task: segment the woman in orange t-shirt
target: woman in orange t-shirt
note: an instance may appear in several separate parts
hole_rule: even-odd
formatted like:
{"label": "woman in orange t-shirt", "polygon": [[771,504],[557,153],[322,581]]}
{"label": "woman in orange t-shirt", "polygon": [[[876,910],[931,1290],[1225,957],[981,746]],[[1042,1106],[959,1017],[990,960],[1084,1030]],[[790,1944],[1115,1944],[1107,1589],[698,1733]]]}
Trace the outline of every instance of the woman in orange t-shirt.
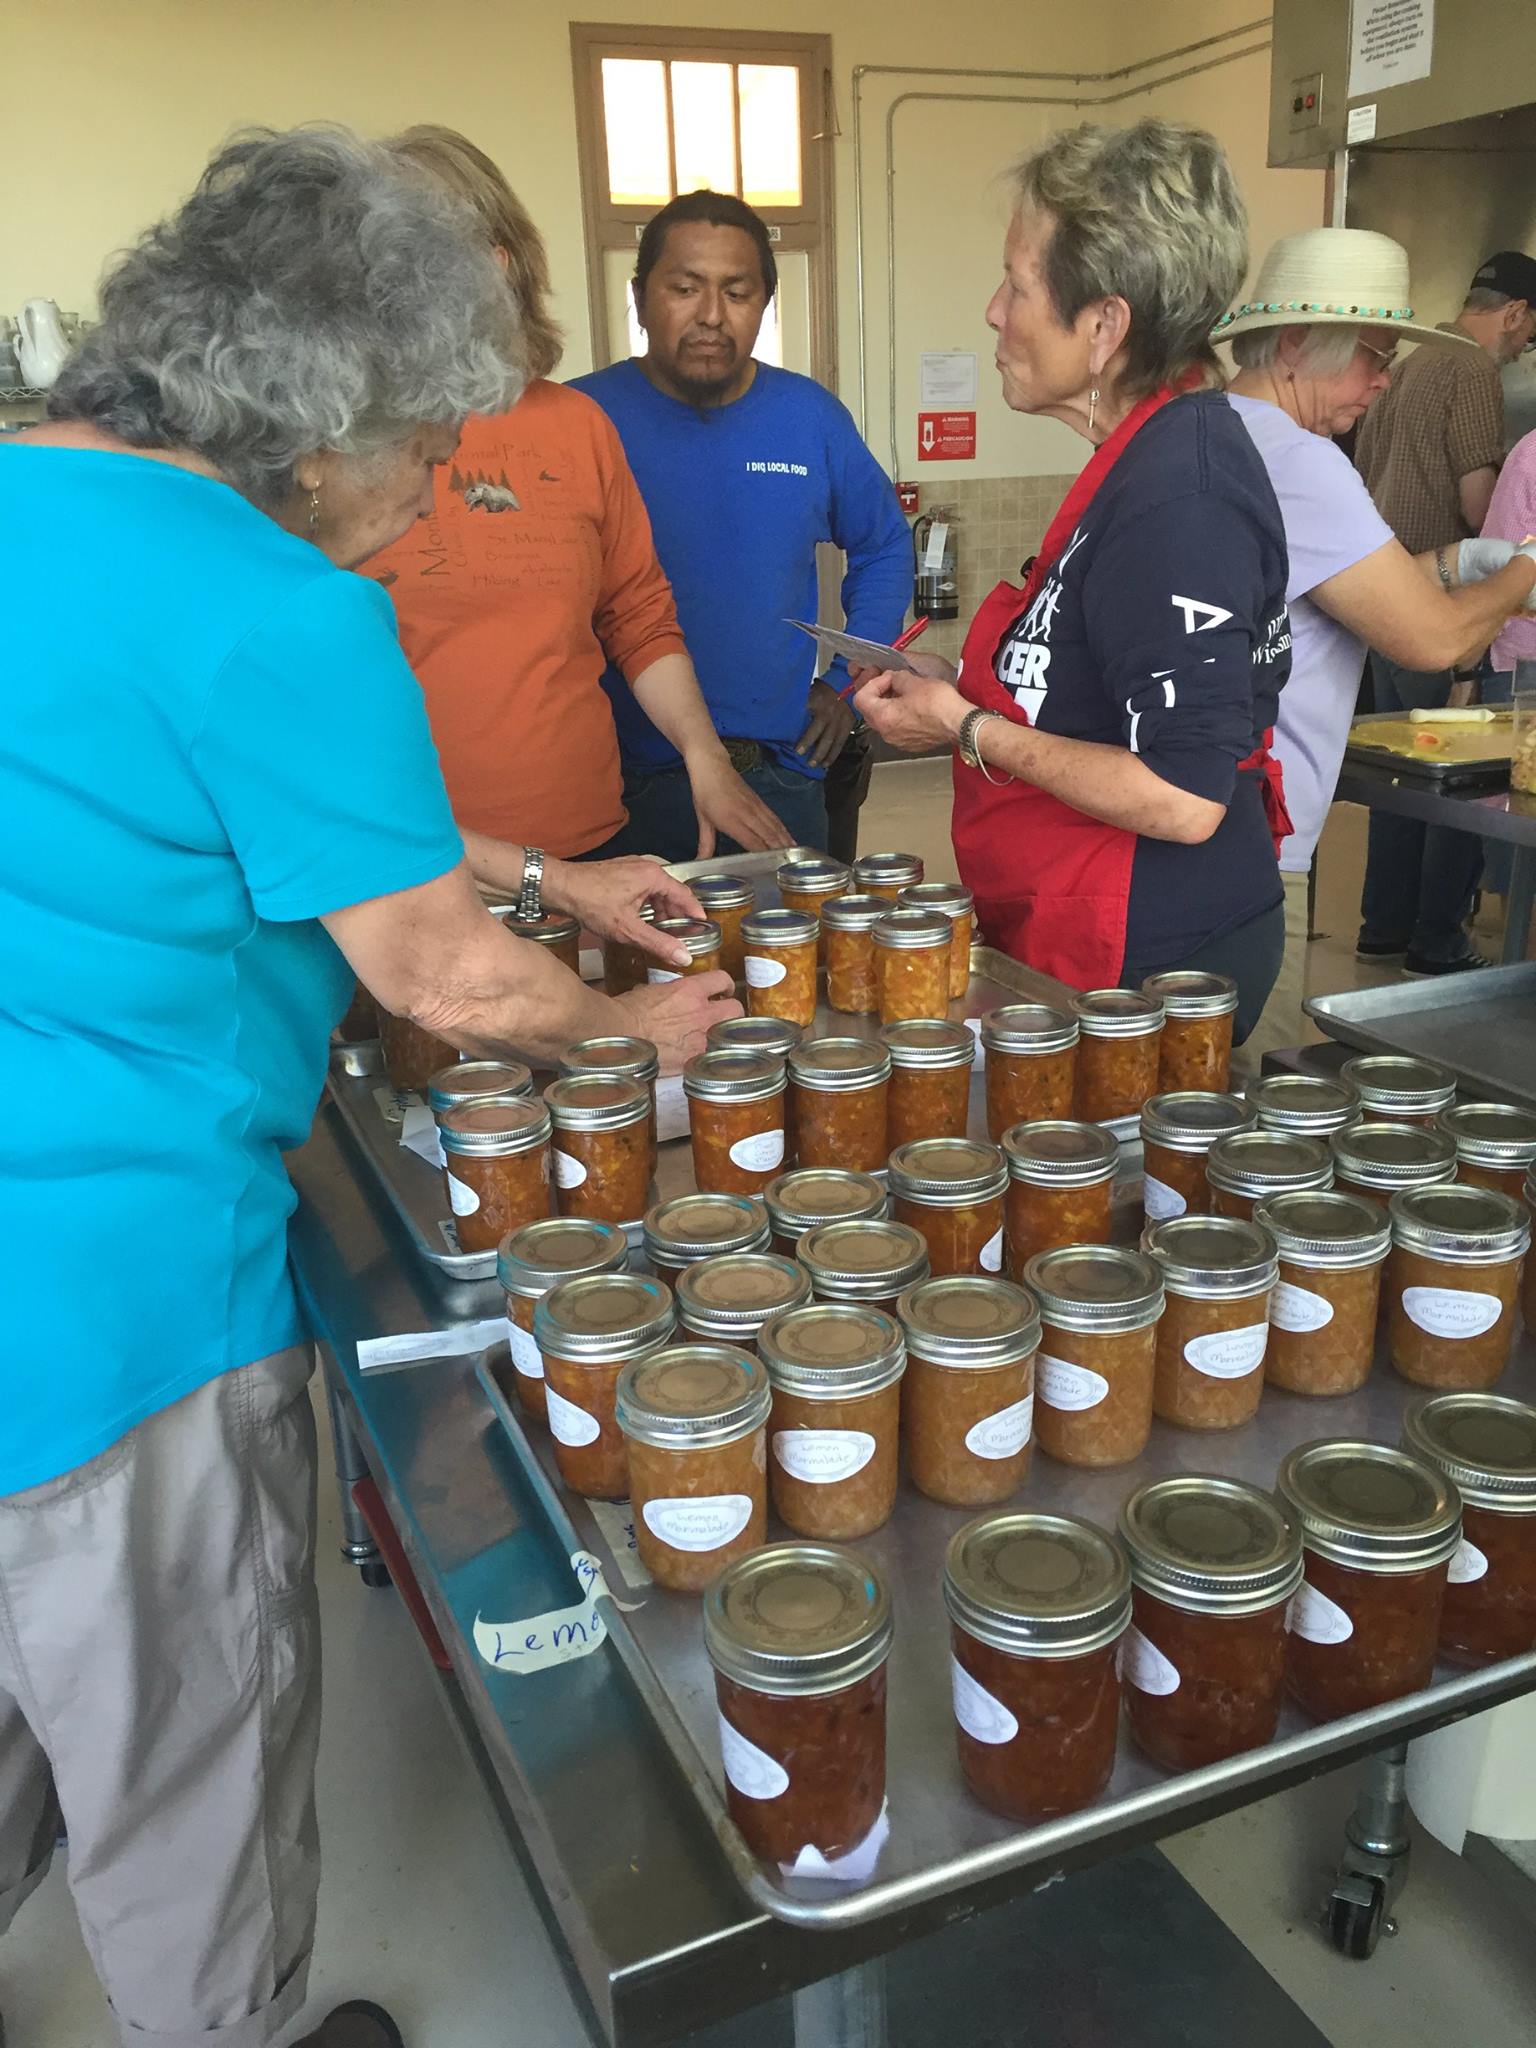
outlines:
{"label": "woman in orange t-shirt", "polygon": [[390,588],[403,647],[422,685],[450,800],[476,877],[486,888],[516,896],[529,843],[546,850],[545,895],[551,902],[605,887],[599,874],[565,875],[564,864],[646,851],[628,835],[617,734],[600,678],[609,659],[620,668],[646,712],[684,756],[700,826],[699,856],[712,853],[718,833],[749,849],[789,844],[787,831],[733,769],[703,700],[677,621],[670,587],[655,555],[649,520],[614,427],[593,400],[547,378],[559,360],[561,336],[548,311],[548,264],[542,239],[495,165],[465,138],[444,127],[408,130],[389,146],[472,206],[486,228],[524,317],[527,356],[537,375],[511,412],[468,419],[452,463],[437,471],[432,514],[368,564],[365,572]]}

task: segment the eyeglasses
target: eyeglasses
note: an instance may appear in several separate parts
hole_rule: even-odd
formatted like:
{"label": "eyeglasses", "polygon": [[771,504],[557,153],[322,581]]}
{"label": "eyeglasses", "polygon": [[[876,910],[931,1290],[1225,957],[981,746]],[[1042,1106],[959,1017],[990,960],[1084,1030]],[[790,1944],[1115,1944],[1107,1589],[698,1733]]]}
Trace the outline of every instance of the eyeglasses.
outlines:
{"label": "eyeglasses", "polygon": [[1390,369],[1396,360],[1398,352],[1396,346],[1388,350],[1384,350],[1360,338],[1357,345],[1378,360],[1379,368]]}

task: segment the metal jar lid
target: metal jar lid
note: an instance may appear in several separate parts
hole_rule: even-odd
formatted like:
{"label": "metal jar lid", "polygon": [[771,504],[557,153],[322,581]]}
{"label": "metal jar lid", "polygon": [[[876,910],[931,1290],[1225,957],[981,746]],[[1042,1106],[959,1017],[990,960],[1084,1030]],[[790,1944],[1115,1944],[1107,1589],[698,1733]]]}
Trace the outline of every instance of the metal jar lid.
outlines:
{"label": "metal jar lid", "polygon": [[659,1280],[635,1274],[614,1273],[584,1276],[559,1282],[537,1302],[534,1314],[534,1337],[542,1351],[587,1364],[610,1362],[653,1348],[670,1337],[676,1320],[671,1290]]}
{"label": "metal jar lid", "polygon": [[1072,1008],[1083,1034],[1102,1037],[1135,1037],[1149,1035],[1162,1029],[1165,1018],[1162,1001],[1140,993],[1114,988],[1082,992],[1073,998]]}
{"label": "metal jar lid", "polygon": [[681,918],[668,918],[655,920],[655,930],[681,943],[693,960],[718,951],[721,945],[721,931],[717,922],[707,917],[703,919]]}
{"label": "metal jar lid", "polygon": [[1007,1366],[1032,1357],[1040,1342],[1040,1315],[1031,1295],[1007,1280],[983,1276],[946,1276],[922,1281],[902,1294],[896,1307],[910,1355],[936,1365],[973,1370]]}
{"label": "metal jar lid", "polygon": [[830,1222],[884,1217],[887,1204],[886,1190],[874,1175],[846,1169],[800,1168],[779,1175],[763,1189],[763,1199],[773,1230],[782,1237],[798,1237],[819,1225]]}
{"label": "metal jar lid", "polygon": [[1272,1234],[1281,1260],[1310,1269],[1348,1271],[1380,1264],[1391,1247],[1391,1226],[1376,1204],[1342,1191],[1295,1191],[1277,1194],[1256,1205],[1253,1219]]}
{"label": "metal jar lid", "polygon": [[833,1295],[839,1299],[892,1299],[928,1276],[929,1256],[926,1241],[914,1227],[879,1218],[819,1225],[801,1237],[795,1254],[810,1276],[817,1295]]}
{"label": "metal jar lid", "polygon": [[765,1016],[741,1016],[711,1025],[705,1042],[709,1050],[752,1054],[770,1058],[782,1064],[788,1052],[804,1036],[803,1027],[789,1020]]}
{"label": "metal jar lid", "polygon": [[842,1690],[871,1675],[887,1660],[893,1637],[891,1603],[883,1579],[864,1560],[848,1549],[804,1543],[768,1544],[733,1561],[705,1590],[702,1613],[704,1648],[716,1672],[748,1690],[779,1697],[814,1696]]}
{"label": "metal jar lid", "polygon": [[1218,973],[1192,970],[1169,970],[1146,977],[1140,985],[1143,994],[1163,1004],[1166,1016],[1183,1020],[1219,1017],[1236,1012],[1239,1000],[1237,985],[1232,978]]}
{"label": "metal jar lid", "polygon": [[1445,1263],[1481,1266],[1521,1257],[1530,1248],[1531,1215],[1522,1203],[1503,1193],[1468,1184],[1447,1184],[1401,1190],[1392,1196],[1388,1205],[1394,1246]]}
{"label": "metal jar lid", "polygon": [[656,1046],[645,1038],[627,1036],[605,1036],[580,1041],[568,1047],[561,1059],[558,1071],[561,1078],[571,1078],[580,1075],[597,1075],[623,1078],[645,1083],[654,1082],[659,1074],[659,1057]]}
{"label": "metal jar lid", "polygon": [[1406,1573],[1427,1569],[1450,1558],[1460,1538],[1461,1502],[1455,1487],[1437,1469],[1409,1453],[1364,1440],[1330,1439],[1300,1444],[1284,1458],[1277,1477],[1277,1493],[1299,1524],[1305,1548],[1333,1562],[1360,1570]]}
{"label": "metal jar lid", "polygon": [[1028,1259],[1023,1281],[1038,1303],[1042,1322],[1062,1330],[1091,1335],[1118,1335],[1147,1328],[1158,1320],[1164,1309],[1164,1287],[1160,1268],[1152,1258],[1133,1250],[1105,1245],[1079,1245],[1044,1251]]}
{"label": "metal jar lid", "polygon": [[1246,1094],[1257,1115],[1259,1128],[1322,1137],[1358,1123],[1362,1115],[1356,1090],[1341,1081],[1299,1074],[1278,1074],[1260,1078],[1250,1084]]}
{"label": "metal jar lid", "polygon": [[1213,1216],[1181,1216],[1148,1225],[1141,1244],[1160,1266],[1166,1292],[1189,1298],[1213,1300],[1243,1298],[1271,1289],[1278,1275],[1274,1241],[1262,1226],[1242,1219]]}
{"label": "metal jar lid", "polygon": [[1438,1469],[1454,1484],[1465,1503],[1495,1512],[1536,1513],[1536,1407],[1493,1393],[1454,1392],[1423,1397],[1410,1405],[1404,1420],[1403,1447]]}
{"label": "metal jar lid", "polygon": [[775,907],[753,910],[742,921],[742,936],[747,943],[756,946],[792,948],[814,943],[818,933],[818,920],[813,914],[787,908]]}
{"label": "metal jar lid", "polygon": [[878,1037],[890,1052],[893,1068],[930,1071],[969,1067],[975,1062],[976,1037],[966,1026],[939,1019],[920,1019],[895,1022],[881,1027]]}
{"label": "metal jar lid", "polygon": [[1093,1186],[1113,1178],[1118,1166],[1120,1147],[1115,1137],[1101,1126],[1076,1121],[1043,1119],[1017,1123],[1003,1134],[1002,1145],[1009,1177],[1015,1181],[1051,1189]]}
{"label": "metal jar lid", "polygon": [[898,907],[887,911],[873,926],[875,944],[893,950],[948,948],[952,939],[951,920],[946,914],[935,911]]}
{"label": "metal jar lid", "polygon": [[652,1108],[652,1094],[644,1084],[615,1076],[592,1075],[558,1079],[545,1088],[544,1097],[557,1131],[600,1132],[626,1128],[649,1119]]}
{"label": "metal jar lid", "polygon": [[856,888],[864,889],[876,884],[881,887],[908,887],[923,882],[924,864],[920,856],[904,852],[876,852],[859,857],[854,864],[853,873]]}
{"label": "metal jar lid", "polygon": [[550,1139],[552,1127],[549,1109],[541,1101],[523,1097],[470,1103],[445,1111],[439,1120],[439,1133],[444,1152],[467,1156],[510,1156],[533,1150]]}
{"label": "metal jar lid", "polygon": [[1068,1050],[1077,1044],[1080,1034],[1077,1019],[1045,1003],[1028,1002],[1002,1006],[987,1013],[981,1019],[980,1040],[986,1051],[1031,1056],[1037,1056]]}
{"label": "metal jar lid", "polygon": [[1434,1063],[1415,1057],[1393,1054],[1370,1054],[1351,1057],[1341,1068],[1341,1079],[1355,1088],[1366,1111],[1391,1119],[1394,1114],[1432,1114],[1449,1107],[1455,1100],[1455,1078],[1448,1070]]}
{"label": "metal jar lid", "polygon": [[854,1398],[878,1392],[898,1381],[905,1370],[906,1350],[902,1331],[892,1316],[875,1309],[854,1305],[821,1302],[790,1309],[771,1318],[758,1334],[759,1352],[774,1388],[802,1398],[828,1401]]}
{"label": "metal jar lid", "polygon": [[1142,1484],[1123,1504],[1118,1529],[1130,1553],[1132,1582],[1154,1596],[1184,1610],[1233,1617],[1261,1612],[1288,1600],[1304,1575],[1300,1534],[1273,1496],[1243,1482],[1211,1475],[1187,1474]]}
{"label": "metal jar lid", "polygon": [[800,1087],[827,1092],[845,1092],[865,1089],[885,1082],[889,1078],[892,1063],[888,1050],[876,1041],[849,1036],[830,1036],[803,1040],[787,1055],[788,1078]]}
{"label": "metal jar lid", "polygon": [[770,1413],[772,1396],[766,1372],[757,1360],[734,1346],[713,1343],[667,1345],[625,1365],[616,1388],[616,1421],[625,1437],[649,1445],[677,1451],[716,1449],[738,1441],[762,1428]]}
{"label": "metal jar lid", "polygon": [[579,939],[581,926],[575,917],[555,912],[547,913],[538,920],[523,920],[517,915],[515,906],[509,906],[504,913],[499,906],[491,906],[492,912],[514,936],[545,946],[562,946]]}
{"label": "metal jar lid", "polygon": [[1332,1185],[1334,1166],[1327,1146],[1320,1139],[1291,1133],[1255,1130],[1240,1132],[1215,1141],[1206,1156],[1206,1174],[1210,1187],[1241,1196],[1262,1198],[1270,1194],[1295,1189],[1322,1189]]}
{"label": "metal jar lid", "polygon": [[787,1085],[783,1060],[776,1056],[714,1048],[688,1059],[683,1070],[684,1093],[687,1098],[744,1102],[763,1100],[779,1095]]}
{"label": "metal jar lid", "polygon": [[679,1321],[691,1333],[716,1340],[751,1342],[768,1317],[809,1301],[811,1294],[810,1276],[798,1262],[769,1253],[735,1253],[714,1256],[692,1264],[678,1274],[675,1284]]}
{"label": "metal jar lid", "polygon": [[691,1192],[662,1201],[647,1211],[643,1226],[644,1254],[651,1265],[677,1270],[705,1258],[729,1253],[768,1250],[770,1238],[769,1219],[759,1199],[741,1194]]}
{"label": "metal jar lid", "polygon": [[972,915],[974,911],[974,892],[959,881],[933,881],[908,885],[900,890],[897,900],[899,907],[921,909],[940,912],[953,922],[961,917]]}
{"label": "metal jar lid", "polygon": [[484,1060],[465,1060],[439,1070],[429,1081],[427,1100],[435,1116],[466,1102],[509,1099],[530,1096],[532,1091],[531,1069],[521,1063]]}
{"label": "metal jar lid", "polygon": [[1002,1195],[1007,1185],[1007,1167],[1001,1149],[989,1143],[962,1138],[938,1138],[912,1141],[895,1149],[887,1163],[890,1193],[933,1207],[962,1207]]}
{"label": "metal jar lid", "polygon": [[859,892],[830,897],[819,909],[822,927],[828,931],[871,932],[878,921],[891,910],[890,900],[883,896]]}
{"label": "metal jar lid", "polygon": [[780,890],[804,894],[833,894],[848,889],[851,879],[851,870],[847,864],[830,858],[816,858],[785,862],[775,871],[775,882]]}
{"label": "metal jar lid", "polygon": [[943,1599],[953,1621],[978,1641],[1010,1655],[1060,1658],[1079,1656],[1114,1643],[1124,1631],[1131,1614],[1131,1577],[1125,1551],[1097,1526],[1076,1517],[1034,1512],[989,1514],[967,1524],[952,1538],[944,1558]]}
{"label": "metal jar lid", "polygon": [[497,1277],[505,1293],[536,1300],[562,1281],[580,1275],[620,1271],[628,1257],[628,1244],[624,1229],[609,1223],[574,1217],[543,1217],[520,1227],[502,1238],[497,1255]]}
{"label": "metal jar lid", "polygon": [[755,901],[755,891],[751,882],[741,876],[726,873],[699,876],[691,879],[688,885],[708,916],[717,910],[732,910],[751,906]]}
{"label": "metal jar lid", "polygon": [[1140,1126],[1142,1139],[1175,1151],[1205,1154],[1217,1140],[1254,1129],[1255,1110],[1235,1094],[1213,1091],[1184,1090],[1170,1092],[1150,1097],[1141,1109]]}
{"label": "metal jar lid", "polygon": [[1457,1169],[1455,1141],[1442,1131],[1414,1125],[1379,1122],[1364,1122],[1333,1133],[1329,1140],[1337,1172],[1360,1185],[1384,1189],[1397,1189],[1453,1180]]}
{"label": "metal jar lid", "polygon": [[1438,1129],[1453,1139],[1459,1162],[1516,1171],[1536,1167],[1536,1114],[1507,1105],[1481,1102],[1458,1105],[1442,1112],[1436,1120]]}

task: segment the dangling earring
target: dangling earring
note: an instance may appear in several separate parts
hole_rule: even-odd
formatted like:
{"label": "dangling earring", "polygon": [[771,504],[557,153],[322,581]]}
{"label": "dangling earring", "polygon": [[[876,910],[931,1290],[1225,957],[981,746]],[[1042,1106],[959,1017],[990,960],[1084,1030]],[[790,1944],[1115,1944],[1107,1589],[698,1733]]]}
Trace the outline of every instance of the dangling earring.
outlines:
{"label": "dangling earring", "polygon": [[1088,437],[1092,438],[1095,423],[1097,406],[1099,399],[1099,389],[1095,384],[1090,391],[1090,403],[1088,413],[1087,429]]}
{"label": "dangling earring", "polygon": [[319,489],[317,485],[310,490],[309,497],[308,537],[313,541],[317,533],[319,521]]}

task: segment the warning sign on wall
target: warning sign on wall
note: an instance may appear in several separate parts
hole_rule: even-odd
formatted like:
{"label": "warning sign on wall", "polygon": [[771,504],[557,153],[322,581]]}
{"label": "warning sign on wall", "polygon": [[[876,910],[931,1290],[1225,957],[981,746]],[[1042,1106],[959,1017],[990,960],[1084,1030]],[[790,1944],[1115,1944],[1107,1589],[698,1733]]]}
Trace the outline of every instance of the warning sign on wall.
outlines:
{"label": "warning sign on wall", "polygon": [[951,411],[947,412],[919,412],[918,417],[918,460],[923,461],[946,460],[973,460],[976,455],[976,411]]}

